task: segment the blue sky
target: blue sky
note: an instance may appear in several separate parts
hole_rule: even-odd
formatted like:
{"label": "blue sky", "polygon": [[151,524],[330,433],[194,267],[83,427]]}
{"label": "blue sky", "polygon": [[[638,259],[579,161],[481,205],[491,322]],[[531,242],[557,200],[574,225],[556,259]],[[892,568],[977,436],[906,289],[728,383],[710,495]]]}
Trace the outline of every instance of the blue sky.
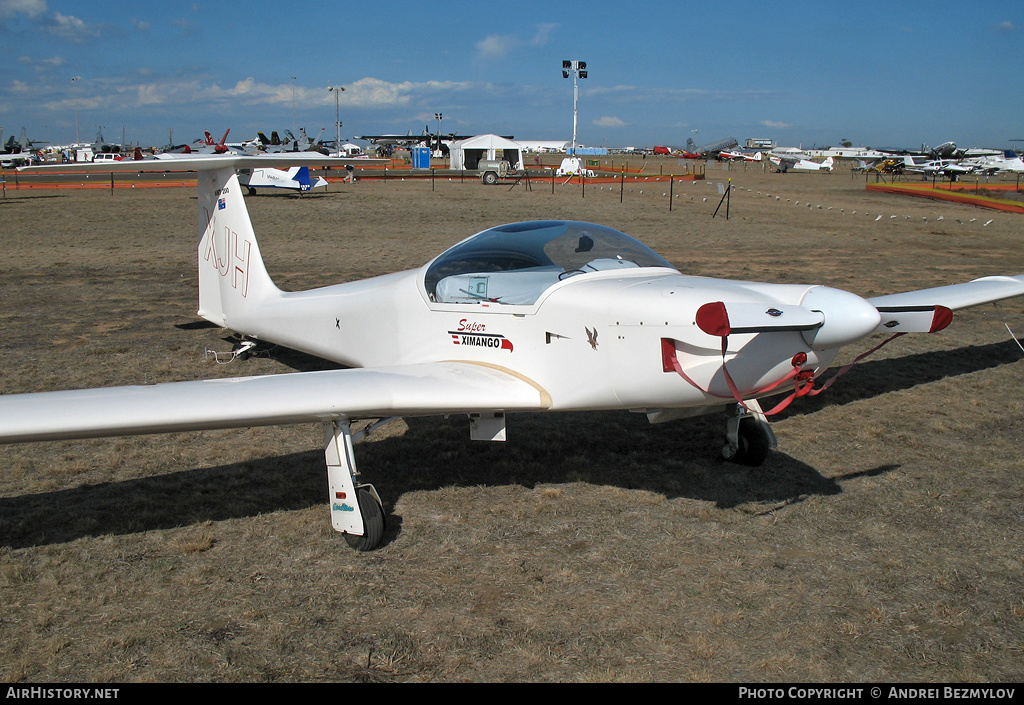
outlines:
{"label": "blue sky", "polygon": [[106,139],[164,145],[172,128],[175,142],[193,141],[207,128],[219,138],[230,127],[232,141],[297,126],[334,136],[335,96],[326,86],[345,85],[340,101],[343,139],[362,134],[436,130],[435,113],[442,112],[444,132],[510,134],[522,139],[569,140],[572,135],[572,81],[561,78],[562,59],[586,60],[590,76],[580,81],[578,142],[597,147],[681,145],[692,135],[700,145],[726,137],[769,137],[784,146],[834,145],[846,138],[858,146],[917,146],[953,140],[960,146],[1010,147],[1024,135],[1024,3],[1020,0],[839,2],[802,0],[774,5],[753,1],[563,2],[452,0],[445,2],[173,2],[0,0],[0,121],[6,137],[27,128],[29,138],[57,143],[73,142],[77,130],[89,142],[101,125]]}

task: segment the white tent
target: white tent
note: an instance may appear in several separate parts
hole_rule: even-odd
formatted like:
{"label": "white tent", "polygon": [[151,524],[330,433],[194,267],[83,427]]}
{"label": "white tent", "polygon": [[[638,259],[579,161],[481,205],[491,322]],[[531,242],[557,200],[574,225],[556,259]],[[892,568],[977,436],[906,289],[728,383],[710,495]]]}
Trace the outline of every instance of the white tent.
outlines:
{"label": "white tent", "polygon": [[523,169],[522,146],[518,143],[493,134],[480,135],[453,143],[450,149],[450,168],[460,170],[476,170],[479,160],[506,160],[513,169]]}

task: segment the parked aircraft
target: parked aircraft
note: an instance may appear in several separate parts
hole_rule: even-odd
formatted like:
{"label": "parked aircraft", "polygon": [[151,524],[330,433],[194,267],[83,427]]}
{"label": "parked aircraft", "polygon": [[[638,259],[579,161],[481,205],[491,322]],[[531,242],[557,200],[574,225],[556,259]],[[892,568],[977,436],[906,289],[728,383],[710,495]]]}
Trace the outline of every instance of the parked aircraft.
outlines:
{"label": "parked aircraft", "polygon": [[372,144],[386,146],[401,146],[405,147],[429,142],[434,136],[426,132],[418,135],[413,135],[410,130],[405,135],[397,134],[388,134],[366,135],[355,136],[354,139],[366,140]]}
{"label": "parked aircraft", "polygon": [[653,149],[653,154],[658,155],[668,155],[688,159],[703,159],[703,156],[695,152],[685,150],[676,147],[656,146]]}
{"label": "parked aircraft", "polygon": [[[444,134],[432,133],[425,128],[423,132],[415,135],[410,131],[405,134],[384,134],[355,136],[354,139],[366,140],[375,145],[407,147],[418,145],[435,146],[439,138],[443,142],[451,142],[469,138],[471,135],[460,135],[456,132]],[[505,139],[513,140],[514,136],[504,136]]]}
{"label": "parked aircraft", "polygon": [[196,140],[191,144],[172,146],[165,150],[162,154],[180,154],[191,155],[214,154],[237,154],[241,149],[241,145],[230,145],[225,142],[230,131],[229,127],[219,142],[215,141],[209,130],[204,130],[204,137]]}
{"label": "parked aircraft", "polygon": [[783,152],[777,153],[773,151],[769,156],[769,160],[777,166],[776,172],[785,173],[790,170],[821,171],[819,170],[831,171],[834,161],[831,156],[822,161],[818,162],[805,158]]}
{"label": "parked aircraft", "polygon": [[948,178],[952,181],[956,181],[962,176],[972,173],[975,170],[973,166],[961,164],[959,161],[950,159],[929,160],[922,164],[916,164],[912,166],[906,166],[903,172],[912,173],[920,173],[926,178],[940,177]]}
{"label": "parked aircraft", "polygon": [[[212,156],[182,160],[180,166],[198,170],[199,317],[257,340],[269,341],[351,366],[347,369],[123,387],[0,396],[0,442],[21,442],[315,422],[323,426],[332,524],[356,550],[370,550],[382,542],[385,514],[373,485],[358,483],[350,421],[359,419],[464,413],[471,416],[471,439],[504,440],[507,412],[619,409],[643,410],[654,423],[730,409],[723,455],[736,462],[758,466],[776,443],[766,417],[799,397],[822,391],[813,384],[843,348],[879,332],[895,334],[939,331],[951,322],[953,310],[1024,294],[1024,276],[989,276],[966,283],[867,299],[827,286],[745,282],[684,275],[649,248],[622,232],[597,224],[567,221],[519,222],[490,228],[459,242],[418,269],[305,291],[282,292],[267,273],[235,170],[281,165],[273,156]],[[778,408],[763,412],[756,399],[792,389]],[[320,163],[313,157],[287,155],[307,166]],[[122,163],[124,170],[138,171],[139,162]]]}
{"label": "parked aircraft", "polygon": [[1019,173],[1024,172],[1024,160],[1012,150],[1006,150],[998,156],[987,156],[967,159],[962,162],[963,164],[973,166],[977,172],[988,174],[993,174],[1002,171],[1014,173]]}
{"label": "parked aircraft", "polygon": [[957,149],[956,142],[948,141],[934,148],[925,147],[922,151],[936,159],[949,159],[958,156],[958,151],[963,151]]}
{"label": "parked aircraft", "polygon": [[19,166],[31,163],[38,162],[38,154],[36,145],[47,144],[44,142],[35,142],[28,139],[26,130],[23,126],[21,133],[20,140],[16,140],[12,134],[3,145],[2,152],[0,158],[4,166]]}
{"label": "parked aircraft", "polygon": [[299,128],[299,136],[297,137],[289,130],[284,131],[285,136],[282,140],[276,131],[272,131],[270,139],[263,132],[257,132],[257,140],[253,143],[247,143],[255,147],[255,151],[270,153],[320,151],[320,142],[327,128],[322,128],[320,133],[316,139],[311,139],[306,133],[304,128]]}
{"label": "parked aircraft", "polygon": [[749,161],[761,161],[763,157],[762,152],[744,152],[723,150],[718,157],[725,161],[738,161],[742,160]]}
{"label": "parked aircraft", "polygon": [[[461,135],[456,132],[443,134],[439,133],[432,133],[425,127],[421,134],[415,135],[409,132],[405,135],[395,134],[361,135],[353,138],[368,141],[381,152],[389,155],[395,147],[407,148],[419,145],[430,147],[433,152],[439,152],[446,155],[454,142],[461,140],[469,139],[474,135]],[[514,135],[503,136],[503,139],[514,140]]]}
{"label": "parked aircraft", "polygon": [[326,186],[328,182],[319,176],[314,183],[311,179],[308,165],[286,169],[262,168],[238,169],[238,177],[240,184],[248,189],[249,195],[255,195],[255,188],[280,188],[305,192],[315,188]]}
{"label": "parked aircraft", "polygon": [[687,151],[698,154],[701,158],[710,159],[717,159],[723,151],[730,150],[738,146],[738,141],[734,138],[730,137],[701,147],[697,147],[692,138],[688,138],[686,145]]}
{"label": "parked aircraft", "polygon": [[120,154],[122,151],[122,145],[107,142],[102,134],[102,128],[98,128],[96,137],[91,147],[93,155],[106,154]]}

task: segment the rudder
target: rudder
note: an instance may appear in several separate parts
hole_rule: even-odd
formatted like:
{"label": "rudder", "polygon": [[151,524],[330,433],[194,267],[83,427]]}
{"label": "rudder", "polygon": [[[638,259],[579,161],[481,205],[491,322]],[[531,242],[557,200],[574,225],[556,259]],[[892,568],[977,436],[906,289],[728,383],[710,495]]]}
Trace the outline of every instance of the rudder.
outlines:
{"label": "rudder", "polygon": [[253,303],[269,295],[275,295],[280,292],[266,271],[237,177],[234,168],[220,168],[198,172],[198,235],[199,316],[223,327],[230,327],[247,312]]}

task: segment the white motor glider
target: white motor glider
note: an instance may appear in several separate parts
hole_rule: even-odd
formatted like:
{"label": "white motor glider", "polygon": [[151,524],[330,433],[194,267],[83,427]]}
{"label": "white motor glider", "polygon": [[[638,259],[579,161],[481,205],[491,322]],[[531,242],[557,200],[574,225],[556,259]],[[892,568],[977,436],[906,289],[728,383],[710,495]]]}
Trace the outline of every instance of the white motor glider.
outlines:
{"label": "white motor glider", "polygon": [[324,178],[318,176],[314,182],[310,175],[308,165],[286,169],[266,168],[255,168],[239,169],[238,176],[240,184],[248,189],[249,195],[254,195],[257,188],[277,188],[289,190],[297,190],[303,193],[329,184]]}
{"label": "white motor glider", "polygon": [[967,283],[868,299],[826,286],[759,283],[687,276],[639,241],[611,228],[584,222],[550,221],[512,223],[485,230],[453,246],[418,269],[300,292],[282,292],[268,277],[235,170],[262,166],[266,156],[196,160],[182,168],[198,169],[199,316],[251,338],[278,344],[344,364],[348,369],[110,388],[0,396],[0,442],[23,442],[278,424],[322,423],[329,481],[332,524],[355,549],[370,550],[383,540],[384,512],[373,486],[357,483],[350,420],[459,413],[469,414],[474,439],[504,440],[506,412],[622,409],[643,410],[653,423],[732,408],[723,455],[736,462],[760,465],[775,441],[756,398],[789,390],[791,399],[814,391],[814,380],[833,362],[840,348],[878,333],[930,332],[946,327],[957,309],[1024,294],[1024,276],[989,276]]}

